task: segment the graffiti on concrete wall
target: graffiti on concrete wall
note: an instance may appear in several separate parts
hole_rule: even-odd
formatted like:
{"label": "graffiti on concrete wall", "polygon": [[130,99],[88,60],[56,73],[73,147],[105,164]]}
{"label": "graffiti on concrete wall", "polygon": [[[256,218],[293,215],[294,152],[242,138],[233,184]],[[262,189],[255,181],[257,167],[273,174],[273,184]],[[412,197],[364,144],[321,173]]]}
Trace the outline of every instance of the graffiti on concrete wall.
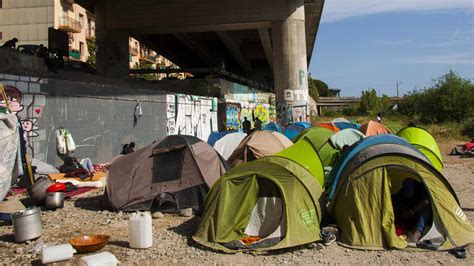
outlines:
{"label": "graffiti on concrete wall", "polygon": [[262,126],[265,126],[265,124],[276,121],[276,117],[275,108],[268,104],[255,103],[241,102],[227,102],[225,106],[226,120],[226,130],[236,130],[242,128],[242,123],[245,117],[250,121],[252,126],[254,125],[254,119],[259,118],[262,122]]}
{"label": "graffiti on concrete wall", "polygon": [[278,123],[283,126],[285,127],[290,124],[298,122],[306,122],[308,118],[308,108],[306,105],[298,106],[293,106],[284,102],[277,104],[276,114],[276,118]]}
{"label": "graffiti on concrete wall", "polygon": [[[23,137],[26,141],[30,156],[41,160],[45,160],[45,153],[40,150],[41,143],[46,142],[46,129],[39,122],[43,115],[44,110],[46,106],[46,96],[40,94],[42,79],[35,77],[23,76],[4,74],[0,74],[0,83],[2,83],[5,89],[7,97],[11,106],[12,112],[16,114],[18,118],[24,133]],[[6,108],[5,99],[0,95],[0,108]]]}
{"label": "graffiti on concrete wall", "polygon": [[167,134],[170,135],[178,134],[195,136],[206,141],[212,131],[217,131],[217,100],[216,98],[185,95],[167,95]]}
{"label": "graffiti on concrete wall", "polygon": [[233,103],[229,102],[228,104],[227,102],[225,106],[226,110],[226,129],[230,130],[234,130],[240,128],[241,124],[240,113],[242,109],[240,103]]}

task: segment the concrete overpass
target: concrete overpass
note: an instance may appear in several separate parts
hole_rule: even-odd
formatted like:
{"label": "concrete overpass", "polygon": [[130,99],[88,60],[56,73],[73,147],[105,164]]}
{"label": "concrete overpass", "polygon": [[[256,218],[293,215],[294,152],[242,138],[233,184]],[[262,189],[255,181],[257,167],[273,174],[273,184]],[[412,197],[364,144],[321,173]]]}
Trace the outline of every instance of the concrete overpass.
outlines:
{"label": "concrete overpass", "polygon": [[[97,60],[97,73],[108,77],[121,78],[128,76],[128,37],[132,36],[171,60],[182,68],[194,69],[205,68],[222,68],[226,71],[237,74],[253,81],[267,84],[275,89],[277,109],[280,118],[285,121],[288,108],[304,107],[307,115],[308,95],[307,72],[317,33],[325,0],[164,0],[74,0],[96,15]],[[296,119],[306,120],[307,116]]]}

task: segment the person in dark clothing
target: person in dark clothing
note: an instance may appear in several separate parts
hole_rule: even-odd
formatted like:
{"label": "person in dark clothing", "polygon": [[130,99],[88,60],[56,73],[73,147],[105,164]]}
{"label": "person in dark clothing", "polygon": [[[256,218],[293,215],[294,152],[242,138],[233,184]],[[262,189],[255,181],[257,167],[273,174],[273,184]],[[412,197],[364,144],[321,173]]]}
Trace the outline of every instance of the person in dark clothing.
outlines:
{"label": "person in dark clothing", "polygon": [[249,120],[248,121],[247,117],[244,117],[244,121],[242,123],[242,128],[244,133],[249,134],[250,134],[251,130],[251,124]]}
{"label": "person in dark clothing", "polygon": [[133,142],[128,143],[130,144],[124,144],[122,150],[121,154],[123,155],[128,154],[134,152],[135,143]]}
{"label": "person in dark clothing", "polygon": [[65,158],[64,156],[64,164],[59,167],[59,171],[62,173],[65,173],[65,177],[76,177],[82,179],[88,178],[93,176],[93,174],[86,169],[79,163],[75,157],[66,156]]}
{"label": "person in dark clothing", "polygon": [[410,231],[406,232],[407,240],[410,243],[417,243],[428,222],[432,219],[432,212],[430,207],[430,203],[427,190],[424,184],[411,178],[408,178],[403,181],[402,189],[396,194],[392,195],[392,202],[395,214],[395,223],[411,224],[414,225]]}
{"label": "person in dark clothing", "polygon": [[14,38],[6,42],[2,45],[2,47],[14,49],[16,49],[16,44],[18,41],[18,39],[16,38]]}
{"label": "person in dark clothing", "polygon": [[262,130],[262,121],[257,117],[255,120],[254,126],[254,130]]}
{"label": "person in dark clothing", "polygon": [[64,164],[59,167],[59,171],[62,173],[71,173],[83,167],[75,161],[73,157],[67,156],[65,157],[64,158]]}

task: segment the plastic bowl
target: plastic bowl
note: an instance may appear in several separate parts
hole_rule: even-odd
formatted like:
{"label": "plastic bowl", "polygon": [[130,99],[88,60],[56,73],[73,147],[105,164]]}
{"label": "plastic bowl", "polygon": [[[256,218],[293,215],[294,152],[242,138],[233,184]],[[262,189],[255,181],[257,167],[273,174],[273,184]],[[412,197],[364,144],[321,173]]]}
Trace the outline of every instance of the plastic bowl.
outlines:
{"label": "plastic bowl", "polygon": [[110,236],[106,235],[84,235],[77,237],[73,238],[68,242],[80,253],[88,253],[97,251],[103,248],[108,242],[110,238]]}

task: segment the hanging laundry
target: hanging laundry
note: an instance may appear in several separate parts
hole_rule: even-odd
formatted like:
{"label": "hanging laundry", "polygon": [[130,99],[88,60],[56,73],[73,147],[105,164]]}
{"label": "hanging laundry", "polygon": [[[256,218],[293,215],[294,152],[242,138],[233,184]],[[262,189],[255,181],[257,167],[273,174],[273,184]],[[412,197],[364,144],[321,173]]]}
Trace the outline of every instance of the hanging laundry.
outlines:
{"label": "hanging laundry", "polygon": [[68,154],[73,152],[76,150],[76,146],[72,136],[68,130],[64,128],[59,128],[56,132],[56,145],[57,153],[61,155],[68,155]]}
{"label": "hanging laundry", "polygon": [[143,115],[141,103],[142,102],[138,101],[137,102],[135,106],[134,113],[134,128],[137,124],[137,122],[139,118]]}

